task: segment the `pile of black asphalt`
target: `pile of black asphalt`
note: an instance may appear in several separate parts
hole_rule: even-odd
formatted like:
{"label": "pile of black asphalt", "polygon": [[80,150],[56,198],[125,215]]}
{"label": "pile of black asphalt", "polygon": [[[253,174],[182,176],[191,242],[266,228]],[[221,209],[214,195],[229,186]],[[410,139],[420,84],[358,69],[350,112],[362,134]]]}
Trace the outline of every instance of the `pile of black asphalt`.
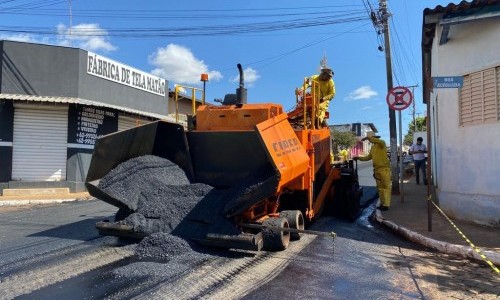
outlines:
{"label": "pile of black asphalt", "polygon": [[[98,187],[105,192],[121,202],[126,208],[120,208],[115,219],[115,223],[129,225],[133,227],[134,232],[149,235],[150,240],[144,245],[150,248],[167,250],[164,255],[168,255],[179,250],[186,248],[181,239],[188,239],[192,241],[203,240],[208,233],[214,233],[230,235],[236,235],[240,233],[235,224],[224,216],[225,196],[227,192],[202,183],[190,183],[184,171],[174,163],[161,157],[147,155],[128,160],[122,163],[101,179]],[[150,236],[155,233],[169,234],[182,238],[178,239],[163,235]],[[155,253],[153,249],[148,252],[143,248],[142,252],[145,256]]]}
{"label": "pile of black asphalt", "polygon": [[171,259],[172,258],[192,251],[193,249],[189,242],[179,237],[166,233],[159,232],[152,234],[145,238],[139,243],[135,249],[135,254],[140,257],[143,258],[151,257]]}
{"label": "pile of black asphalt", "polygon": [[173,185],[188,185],[190,183],[184,171],[176,164],[166,159],[157,156],[149,155],[134,158],[121,163],[100,180],[98,187],[102,190],[108,193],[117,199],[128,208],[133,211],[137,210],[139,206],[139,200],[141,196],[147,196],[148,191]]}

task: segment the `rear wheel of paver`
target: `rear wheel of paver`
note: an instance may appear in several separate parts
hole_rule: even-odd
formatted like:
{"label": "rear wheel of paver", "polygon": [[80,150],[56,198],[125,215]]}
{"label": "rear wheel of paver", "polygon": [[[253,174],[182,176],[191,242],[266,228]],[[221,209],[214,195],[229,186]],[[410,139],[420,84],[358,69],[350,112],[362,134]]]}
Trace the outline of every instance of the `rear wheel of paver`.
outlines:
{"label": "rear wheel of paver", "polygon": [[346,206],[347,216],[350,221],[355,221],[358,217],[361,212],[360,203],[359,185],[358,183],[354,183],[349,189],[346,193]]}
{"label": "rear wheel of paver", "polygon": [[[295,229],[304,230],[305,226],[304,218],[302,212],[299,210],[287,210],[280,212],[280,217],[286,218],[289,224],[289,228]],[[301,236],[301,234],[299,233],[295,233],[291,232],[290,235],[291,240],[299,240]]]}
{"label": "rear wheel of paver", "polygon": [[[264,228],[262,231],[263,240],[264,244],[264,249],[270,251],[278,251],[286,249],[290,241],[290,233],[288,232],[282,231],[278,229]],[[270,218],[265,220],[262,225],[272,227],[285,228],[289,228],[289,224],[286,218],[280,218]]]}

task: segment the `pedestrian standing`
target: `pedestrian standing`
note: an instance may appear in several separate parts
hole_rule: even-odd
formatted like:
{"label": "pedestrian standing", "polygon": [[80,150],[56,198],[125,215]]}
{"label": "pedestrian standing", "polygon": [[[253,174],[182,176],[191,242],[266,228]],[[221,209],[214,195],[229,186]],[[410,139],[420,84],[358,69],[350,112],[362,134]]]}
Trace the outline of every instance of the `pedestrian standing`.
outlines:
{"label": "pedestrian standing", "polygon": [[415,143],[411,146],[409,150],[409,154],[413,155],[414,164],[415,168],[416,180],[416,184],[419,184],[420,180],[419,172],[421,169],[422,173],[423,183],[427,186],[426,167],[426,158],[425,153],[427,153],[427,149],[425,144],[423,144],[423,139],[422,137],[418,137],[416,143]]}
{"label": "pedestrian standing", "polygon": [[392,188],[390,163],[386,153],[387,149],[386,144],[378,135],[371,131],[366,133],[368,135],[361,140],[369,140],[373,144],[368,155],[363,157],[353,157],[353,160],[367,161],[372,160],[373,161],[374,175],[381,205],[377,209],[384,211],[389,210],[391,199],[391,190]]}

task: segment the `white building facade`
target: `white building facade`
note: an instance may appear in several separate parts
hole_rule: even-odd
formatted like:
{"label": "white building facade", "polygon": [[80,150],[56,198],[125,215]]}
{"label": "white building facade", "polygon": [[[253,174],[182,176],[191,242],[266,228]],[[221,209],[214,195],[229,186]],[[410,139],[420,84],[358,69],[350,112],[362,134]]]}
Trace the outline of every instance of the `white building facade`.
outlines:
{"label": "white building facade", "polygon": [[[430,135],[433,182],[440,207],[450,217],[466,221],[500,227],[500,6],[491,1],[462,2],[458,5],[450,4],[445,7],[439,6],[433,9],[424,10],[423,34],[422,39],[424,100],[427,104],[430,121]],[[447,88],[433,86],[433,80],[437,77],[451,77],[458,76],[463,78],[463,84],[459,87],[451,86]]]}

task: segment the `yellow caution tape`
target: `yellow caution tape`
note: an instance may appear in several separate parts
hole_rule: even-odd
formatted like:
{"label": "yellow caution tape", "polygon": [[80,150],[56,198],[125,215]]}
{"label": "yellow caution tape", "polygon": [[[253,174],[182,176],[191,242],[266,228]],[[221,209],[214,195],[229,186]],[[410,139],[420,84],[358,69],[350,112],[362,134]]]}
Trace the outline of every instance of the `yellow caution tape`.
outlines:
{"label": "yellow caution tape", "polygon": [[434,201],[433,202],[430,195],[428,199],[437,209],[448,221],[457,231],[462,237],[471,247],[474,251],[476,251],[483,260],[498,274],[500,274],[500,270],[488,259],[484,253],[467,238],[462,232],[453,222],[440,208]]}

